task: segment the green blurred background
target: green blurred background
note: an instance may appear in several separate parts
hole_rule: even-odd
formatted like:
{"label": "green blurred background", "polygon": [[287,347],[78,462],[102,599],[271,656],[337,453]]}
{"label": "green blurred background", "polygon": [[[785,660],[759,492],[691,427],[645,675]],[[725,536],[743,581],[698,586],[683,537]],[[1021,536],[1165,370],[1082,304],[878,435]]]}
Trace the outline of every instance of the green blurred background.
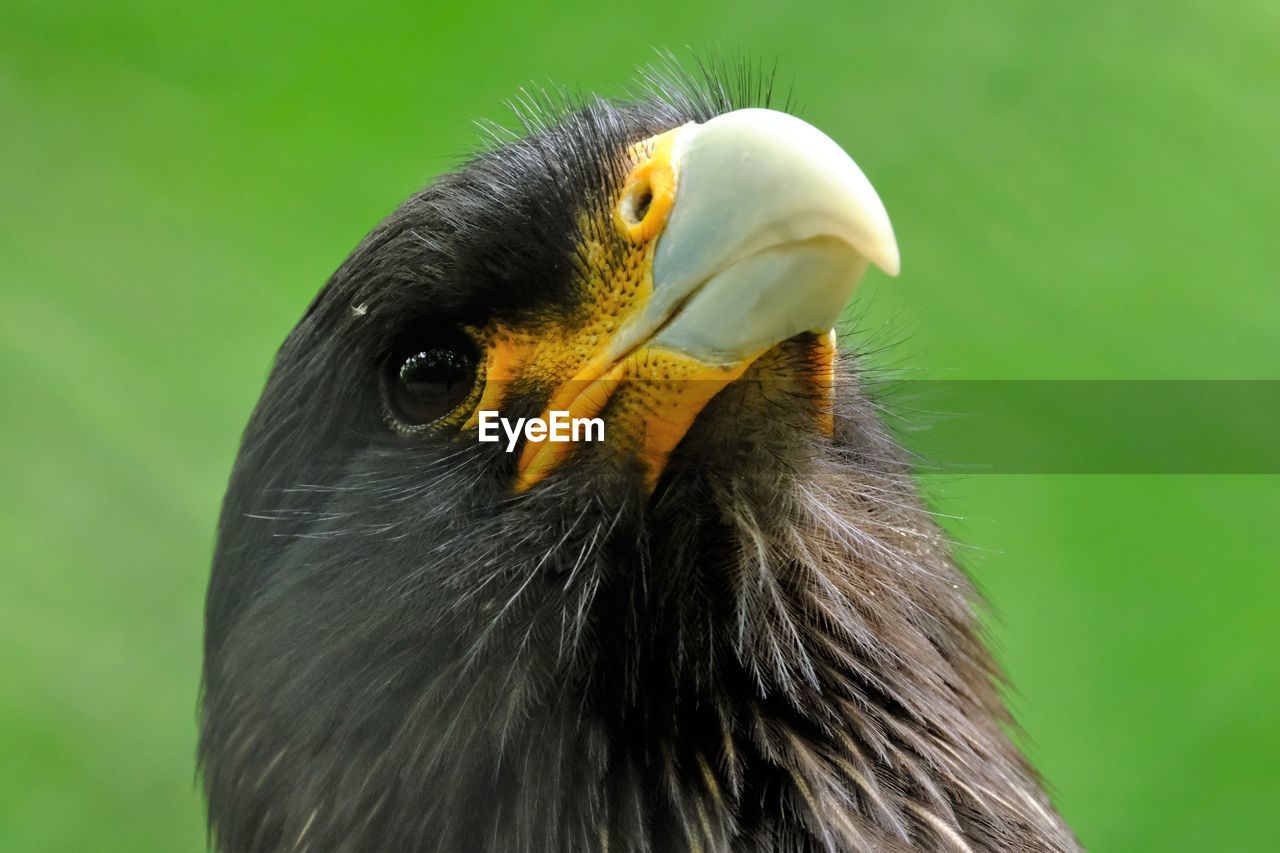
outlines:
{"label": "green blurred background", "polygon": [[[797,6],[774,2],[399,4],[84,2],[6,0],[0,7],[0,370],[4,381],[0,542],[0,845],[4,851],[201,851],[204,840],[193,759],[202,598],[218,502],[245,422],[275,349],[318,287],[366,231],[404,197],[475,146],[474,118],[505,116],[501,102],[532,80],[615,94],[656,48],[740,51],[773,62],[806,117],[845,144],[878,186],[898,230],[905,270],[896,282],[872,273],[858,298],[859,326],[893,363],[938,378],[1280,378],[1280,4],[1259,2],[879,3]],[[930,478],[926,485],[964,544],[962,557],[995,604],[994,628],[1032,755],[1082,839],[1097,851],[1276,850],[1280,728],[1277,724],[1280,477],[979,476]],[[1222,413],[1246,424],[1250,411]]]}

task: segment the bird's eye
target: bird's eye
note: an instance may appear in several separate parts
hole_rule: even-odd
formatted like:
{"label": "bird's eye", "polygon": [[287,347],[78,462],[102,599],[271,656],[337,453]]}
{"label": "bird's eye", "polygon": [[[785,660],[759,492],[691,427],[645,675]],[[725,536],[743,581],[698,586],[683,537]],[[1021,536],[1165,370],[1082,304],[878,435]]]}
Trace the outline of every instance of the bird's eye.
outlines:
{"label": "bird's eye", "polygon": [[399,348],[388,361],[384,381],[384,397],[389,416],[398,429],[411,429],[436,422],[453,411],[467,399],[474,389],[477,371],[478,355],[475,343],[462,332],[415,336],[417,344]]}

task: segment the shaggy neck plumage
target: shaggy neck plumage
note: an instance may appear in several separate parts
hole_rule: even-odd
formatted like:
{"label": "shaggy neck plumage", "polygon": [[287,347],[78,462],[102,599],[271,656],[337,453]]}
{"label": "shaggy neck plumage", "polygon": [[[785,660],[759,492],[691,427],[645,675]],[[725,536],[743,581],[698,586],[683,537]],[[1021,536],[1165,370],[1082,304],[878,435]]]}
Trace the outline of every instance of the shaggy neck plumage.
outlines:
{"label": "shaggy neck plumage", "polygon": [[[972,838],[1009,850],[1072,849],[1028,766],[1005,735],[993,664],[980,642],[968,583],[950,560],[945,539],[914,495],[914,486],[873,419],[839,417],[836,440],[802,439],[785,427],[785,466],[766,434],[736,459],[675,480],[647,503],[626,489],[584,497],[569,483],[526,496],[506,529],[524,531],[522,541],[500,540],[422,593],[449,603],[415,633],[403,628],[415,611],[408,591],[403,612],[374,608],[384,627],[353,617],[347,599],[301,602],[324,579],[278,593],[324,639],[304,649],[310,672],[257,657],[296,642],[283,619],[262,620],[281,634],[252,644],[237,669],[273,671],[283,697],[291,688],[312,705],[305,719],[279,715],[250,692],[224,690],[216,666],[210,675],[205,742],[212,822],[226,850],[494,850],[846,850],[969,849]],[[381,582],[337,565],[334,576],[384,588]],[[343,534],[362,526],[352,517],[341,517]],[[461,471],[469,453],[442,465]],[[681,453],[699,455],[698,434]]]}

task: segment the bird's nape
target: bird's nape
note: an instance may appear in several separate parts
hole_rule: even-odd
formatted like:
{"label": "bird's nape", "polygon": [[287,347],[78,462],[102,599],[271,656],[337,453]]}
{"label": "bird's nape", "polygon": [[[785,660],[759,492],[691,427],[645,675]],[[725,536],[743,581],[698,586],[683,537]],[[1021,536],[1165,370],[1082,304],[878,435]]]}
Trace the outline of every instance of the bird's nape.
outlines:
{"label": "bird's nape", "polygon": [[[896,274],[897,249],[885,210],[862,172],[826,135],[735,90],[718,71],[699,81],[669,71],[633,102],[592,102],[531,118],[529,135],[505,140],[411,198],[367,237],[328,282],[282,347],[245,435],[224,506],[208,596],[200,752],[212,834],[219,851],[1077,850],[1077,845],[1009,736],[996,665],[982,644],[973,591],[916,492],[906,459],[880,423],[855,354],[837,354],[831,328],[870,263]],[[546,420],[559,412],[602,423],[601,441],[482,440],[485,413]]]}

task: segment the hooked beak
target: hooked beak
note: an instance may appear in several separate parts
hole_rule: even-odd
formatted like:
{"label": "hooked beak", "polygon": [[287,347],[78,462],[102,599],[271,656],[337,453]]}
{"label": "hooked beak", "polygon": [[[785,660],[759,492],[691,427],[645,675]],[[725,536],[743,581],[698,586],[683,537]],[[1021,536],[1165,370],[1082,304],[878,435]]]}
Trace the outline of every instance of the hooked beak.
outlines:
{"label": "hooked beak", "polygon": [[[645,460],[647,487],[654,487],[671,453],[710,399],[744,372],[759,356],[786,340],[806,332],[818,334],[834,356],[830,333],[868,266],[873,263],[891,276],[899,272],[899,253],[887,213],[875,190],[854,161],[824,133],[791,115],[764,109],[745,109],[724,114],[702,124],[690,123],[635,146],[637,161],[616,205],[616,225],[631,242],[646,246],[643,296],[622,308],[589,356],[553,393],[547,411],[566,410],[573,417],[594,417],[609,403],[610,425]],[[533,441],[522,449],[516,490],[524,491],[548,475],[573,446]]]}

